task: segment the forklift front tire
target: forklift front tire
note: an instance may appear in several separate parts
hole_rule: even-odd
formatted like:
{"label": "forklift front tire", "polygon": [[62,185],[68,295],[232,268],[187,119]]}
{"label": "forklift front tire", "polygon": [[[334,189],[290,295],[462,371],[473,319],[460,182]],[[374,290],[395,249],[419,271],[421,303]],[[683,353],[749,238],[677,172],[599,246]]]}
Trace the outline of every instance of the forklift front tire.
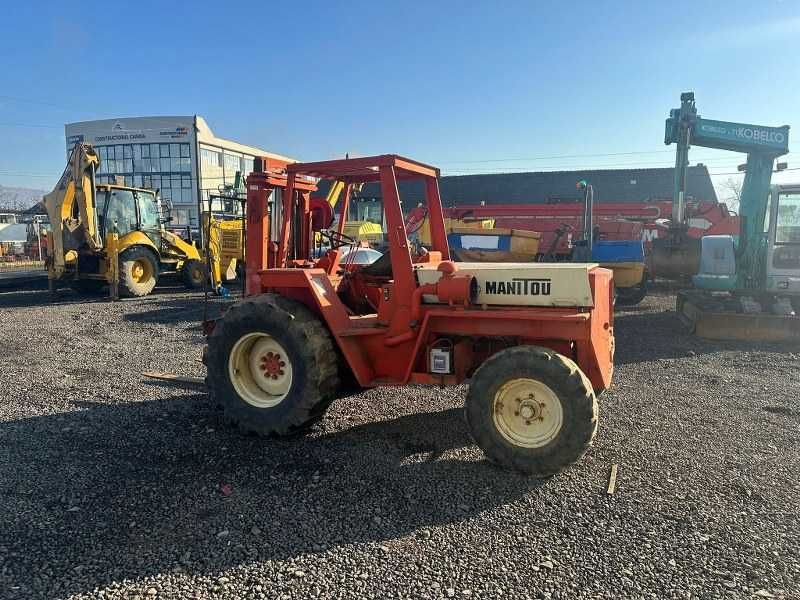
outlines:
{"label": "forklift front tire", "polygon": [[539,477],[552,476],[577,461],[589,448],[596,432],[598,421],[598,406],[591,382],[573,361],[549,349],[536,346],[518,346],[500,351],[483,363],[473,375],[466,401],[466,419],[473,437],[488,458],[501,466]]}
{"label": "forklift front tire", "polygon": [[209,394],[212,401],[222,405],[226,419],[245,431],[262,435],[286,435],[300,432],[322,418],[338,389],[338,358],[330,334],[319,319],[305,305],[276,295],[265,294],[245,299],[231,306],[217,323],[209,339],[207,361]]}

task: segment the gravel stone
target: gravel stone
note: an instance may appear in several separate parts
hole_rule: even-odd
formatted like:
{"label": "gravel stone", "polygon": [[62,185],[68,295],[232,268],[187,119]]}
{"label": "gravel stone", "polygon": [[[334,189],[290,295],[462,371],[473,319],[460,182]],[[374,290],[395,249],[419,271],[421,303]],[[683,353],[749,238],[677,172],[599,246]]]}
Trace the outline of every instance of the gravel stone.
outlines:
{"label": "gravel stone", "polygon": [[[44,291],[0,291],[0,381],[4,382],[0,410],[0,594],[2,600],[192,598],[455,598],[470,590],[473,598],[670,598],[800,598],[800,479],[800,410],[797,403],[800,345],[709,342],[687,335],[677,323],[673,289],[660,285],[640,306],[617,311],[614,325],[617,338],[614,386],[600,398],[600,425],[594,446],[575,467],[542,482],[488,464],[470,438],[462,416],[466,386],[447,388],[413,386],[365,391],[336,400],[320,424],[306,435],[283,439],[262,439],[238,433],[199,389],[145,380],[142,371],[164,371],[202,378],[202,294],[167,288],[150,297],[111,303],[65,293],[53,304]],[[619,465],[615,495],[605,494],[611,464]],[[214,315],[227,301],[214,299],[209,310]],[[220,481],[232,486],[233,495],[220,494]]]}

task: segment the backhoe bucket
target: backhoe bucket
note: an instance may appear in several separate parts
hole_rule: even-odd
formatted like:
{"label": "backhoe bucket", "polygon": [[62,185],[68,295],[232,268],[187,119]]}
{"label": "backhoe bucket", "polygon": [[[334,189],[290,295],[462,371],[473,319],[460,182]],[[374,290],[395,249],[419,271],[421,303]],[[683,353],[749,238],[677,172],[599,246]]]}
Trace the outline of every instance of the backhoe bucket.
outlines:
{"label": "backhoe bucket", "polygon": [[656,277],[676,281],[687,280],[699,272],[700,262],[700,251],[701,243],[699,238],[693,238],[686,235],[676,242],[669,238],[656,238],[652,243],[650,257],[650,272]]}
{"label": "backhoe bucket", "polygon": [[748,313],[736,312],[722,300],[717,300],[701,292],[692,290],[679,292],[676,301],[676,310],[681,321],[696,335],[703,338],[715,340],[738,340],[754,342],[800,341],[800,316],[788,316],[765,313]]}

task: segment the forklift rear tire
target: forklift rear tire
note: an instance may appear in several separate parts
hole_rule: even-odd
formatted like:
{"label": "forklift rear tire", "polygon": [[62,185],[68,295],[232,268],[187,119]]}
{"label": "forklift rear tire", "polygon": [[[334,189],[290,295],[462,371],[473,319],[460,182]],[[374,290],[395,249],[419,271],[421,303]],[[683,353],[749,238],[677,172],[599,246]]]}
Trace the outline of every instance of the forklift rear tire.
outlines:
{"label": "forklift rear tire", "polygon": [[536,346],[518,346],[500,351],[481,365],[473,376],[466,399],[466,418],[473,437],[488,458],[501,466],[539,477],[552,476],[575,462],[587,451],[593,440],[598,425],[598,404],[590,381],[573,361],[551,350]]}
{"label": "forklift rear tire", "polygon": [[302,304],[274,294],[263,294],[242,300],[229,308],[209,338],[207,361],[209,394],[212,402],[222,405],[227,420],[245,431],[261,435],[287,435],[300,432],[320,420],[335,397],[339,386],[337,353],[328,330],[310,310]]}
{"label": "forklift rear tire", "polygon": [[193,290],[202,288],[206,279],[207,268],[201,261],[194,259],[185,260],[181,270],[181,277],[186,288]]}
{"label": "forklift rear tire", "polygon": [[156,285],[158,278],[158,266],[155,257],[151,251],[138,245],[121,252],[119,259],[119,294],[123,297],[142,297],[150,294]]}

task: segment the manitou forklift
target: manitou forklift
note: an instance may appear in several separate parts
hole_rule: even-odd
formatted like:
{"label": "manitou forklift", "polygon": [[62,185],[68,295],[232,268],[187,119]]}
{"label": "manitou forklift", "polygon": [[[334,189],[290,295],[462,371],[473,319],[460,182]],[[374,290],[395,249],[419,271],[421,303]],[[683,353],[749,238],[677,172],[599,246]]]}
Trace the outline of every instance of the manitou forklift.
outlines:
{"label": "manitou forklift", "polygon": [[[247,181],[246,296],[216,321],[208,323],[207,383],[212,399],[223,406],[226,417],[245,431],[261,434],[292,434],[320,420],[346,380],[354,380],[362,387],[409,384],[454,385],[469,380],[465,415],[472,435],[487,457],[503,466],[538,476],[551,476],[579,459],[591,444],[598,425],[597,395],[610,386],[613,369],[612,272],[592,264],[490,263],[453,263],[450,258],[438,185],[439,169],[394,154],[361,158],[289,165],[261,158]],[[379,181],[387,219],[388,250],[378,261],[366,266],[349,265],[341,258],[356,241],[343,234],[344,219],[339,220],[338,229],[319,232],[330,248],[321,258],[312,258],[313,231],[309,197],[319,178],[345,182],[342,213],[346,215],[352,186]],[[425,191],[432,237],[431,248],[414,252],[407,238],[398,190],[399,180],[421,180]],[[270,221],[278,212],[279,233],[270,229]]]}

